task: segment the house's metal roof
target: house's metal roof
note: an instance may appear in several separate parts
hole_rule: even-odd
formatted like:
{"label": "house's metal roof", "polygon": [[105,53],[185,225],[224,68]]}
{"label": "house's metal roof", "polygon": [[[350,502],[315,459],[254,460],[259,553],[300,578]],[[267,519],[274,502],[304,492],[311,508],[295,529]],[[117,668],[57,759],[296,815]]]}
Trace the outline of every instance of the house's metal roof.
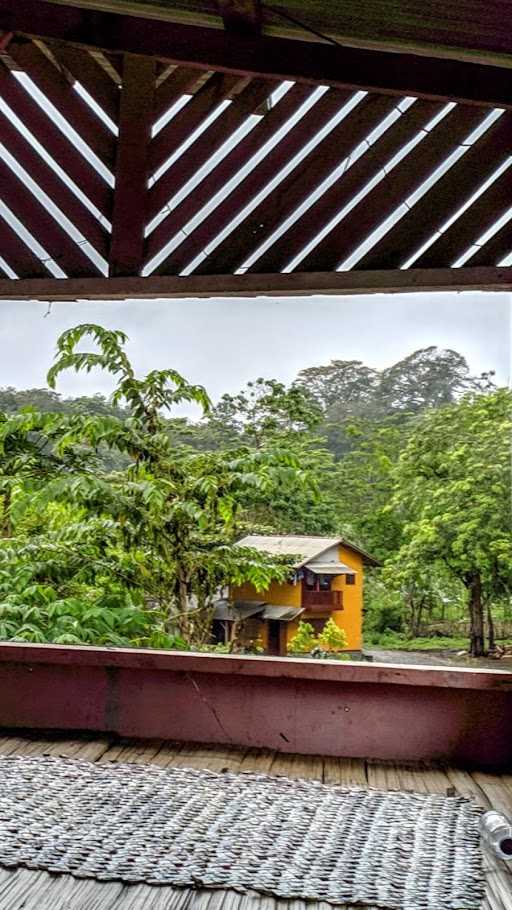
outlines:
{"label": "house's metal roof", "polygon": [[331,575],[336,576],[346,574],[358,574],[355,570],[346,564],[339,562],[309,562],[306,567],[312,572],[316,574]]}
{"label": "house's metal roof", "polygon": [[296,567],[300,566],[334,546],[339,545],[342,541],[337,537],[315,537],[287,535],[279,536],[249,535],[238,542],[238,546],[249,547],[275,555],[300,557],[296,563]]}
{"label": "house's metal roof", "polygon": [[284,622],[291,622],[304,612],[304,608],[300,607],[299,608],[286,606],[282,606],[267,604],[264,609],[262,618],[266,620],[276,620]]}
{"label": "house's metal roof", "polygon": [[231,601],[222,599],[215,602],[214,607],[214,619],[224,621],[244,620],[258,615],[262,620],[275,620],[288,622],[293,620],[303,612],[303,608],[299,608],[274,604],[270,604],[264,601]]}
{"label": "house's metal roof", "polygon": [[263,611],[266,606],[266,602],[262,601],[231,601],[222,599],[215,602],[213,618],[217,620],[226,621],[233,621],[243,619],[247,619]]}
{"label": "house's metal roof", "polygon": [[275,555],[300,557],[294,565],[296,569],[308,563],[315,557],[319,556],[327,550],[338,545],[342,545],[361,555],[365,564],[375,566],[379,565],[378,561],[359,547],[340,537],[331,537],[288,535],[248,535],[238,542],[239,546],[252,548]]}

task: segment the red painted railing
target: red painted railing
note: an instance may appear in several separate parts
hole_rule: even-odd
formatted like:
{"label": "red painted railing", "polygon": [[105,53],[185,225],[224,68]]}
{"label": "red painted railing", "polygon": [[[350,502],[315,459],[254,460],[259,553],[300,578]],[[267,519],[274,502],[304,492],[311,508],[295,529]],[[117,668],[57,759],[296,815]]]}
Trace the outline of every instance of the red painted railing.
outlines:
{"label": "red painted railing", "polygon": [[0,729],[20,728],[112,732],[125,736],[266,748],[293,753],[386,759],[398,761],[435,759],[485,768],[512,769],[512,673],[496,670],[455,669],[447,667],[380,665],[375,663],[117,649],[0,643]]}
{"label": "red painted railing", "polygon": [[304,589],[302,595],[302,606],[310,612],[319,611],[331,611],[343,609],[343,591],[317,591]]}

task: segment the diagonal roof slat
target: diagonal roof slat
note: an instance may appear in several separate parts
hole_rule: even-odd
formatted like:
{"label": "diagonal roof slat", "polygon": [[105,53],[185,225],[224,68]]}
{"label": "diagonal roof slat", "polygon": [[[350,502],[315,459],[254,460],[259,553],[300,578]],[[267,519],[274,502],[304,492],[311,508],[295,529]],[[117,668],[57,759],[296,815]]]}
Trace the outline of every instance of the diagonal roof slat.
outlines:
{"label": "diagonal roof slat", "polygon": [[191,93],[197,82],[204,79],[204,74],[200,71],[191,67],[179,66],[157,87],[155,95],[154,112],[155,120],[162,116],[181,95]]}
{"label": "diagonal roof slat", "polygon": [[467,265],[471,267],[473,263],[477,266],[483,262],[499,263],[502,260],[512,254],[512,221],[509,221],[499,229],[500,230],[470,258]]}
{"label": "diagonal roof slat", "polygon": [[187,151],[187,154],[180,157],[160,178],[149,190],[148,199],[148,215],[150,219],[156,215],[169,200],[194,174],[235,132],[244,122],[250,114],[254,113],[278,85],[268,80],[252,80],[236,97],[222,115],[210,125]]}
{"label": "diagonal roof slat", "polygon": [[28,76],[65,119],[68,124],[75,130],[97,156],[107,167],[112,168],[115,156],[115,138],[108,129],[73,88],[63,74],[33,42],[14,42],[9,45],[9,55]]}
{"label": "diagonal roof slat", "polygon": [[48,252],[50,258],[56,262],[68,277],[84,277],[101,275],[100,271],[87,256],[80,246],[76,243],[47,211],[45,207],[25,186],[22,178],[18,176],[0,159],[0,197],[19,220],[41,244]]}
{"label": "diagonal roof slat", "polygon": [[[311,93],[309,86],[294,85],[278,102],[223,160],[194,188],[193,194],[189,194],[172,212],[172,219],[168,218],[158,225],[149,237],[147,243],[147,260],[149,260],[165,246],[169,240],[206,206],[216,193],[232,179],[254,155],[261,151],[269,140],[294,116]],[[169,255],[163,267],[173,273],[179,272],[191,260],[187,245],[181,245]]]}
{"label": "diagonal roof slat", "polygon": [[[491,228],[512,205],[512,168],[508,168],[461,216],[418,258],[413,267],[429,267],[434,262],[451,266],[465,251]],[[493,236],[469,262],[472,266],[476,258],[477,264],[494,265],[500,258],[500,254],[493,249]],[[506,246],[503,255],[507,252]]]}
{"label": "diagonal roof slat", "polygon": [[0,248],[2,257],[16,274],[24,279],[37,278],[47,278],[50,273],[32,251],[19,236],[9,224],[5,221],[0,212]]}
{"label": "diagonal roof slat", "polygon": [[118,122],[120,94],[120,88],[87,50],[82,50],[63,43],[50,45],[50,50],[56,59],[86,90],[89,94],[116,125]]}
{"label": "diagonal roof slat", "polygon": [[[240,215],[252,199],[261,192],[282,168],[289,164],[308,142],[310,138],[320,130],[336,115],[352,93],[328,90],[319,99],[297,122],[290,126],[288,133],[278,143],[207,218],[200,226],[199,230],[193,232],[190,239],[188,261],[198,254],[228,226],[236,216]],[[204,261],[197,271],[209,270]]]}
{"label": "diagonal roof slat", "polygon": [[112,199],[113,195],[112,190],[86,159],[78,153],[53,123],[7,69],[0,65],[0,95],[18,117],[53,159],[83,191],[100,212],[107,218],[111,216]]}
{"label": "diagonal roof slat", "polygon": [[[466,153],[386,235],[356,265],[356,269],[398,268],[420,248],[472,195],[512,152],[512,115],[504,114],[487,131]],[[456,252],[441,253],[442,241],[438,246],[435,242],[429,249],[436,252],[436,266],[450,265],[456,257]],[[453,226],[455,234],[457,230],[456,222]],[[429,250],[424,254],[429,259]]]}
{"label": "diagonal roof slat", "polygon": [[[275,189],[270,195],[263,200],[238,227],[235,237],[230,236],[214,251],[215,269],[227,272],[242,266],[246,258],[284,222],[332,172],[364,139],[396,105],[396,100],[386,96],[368,95],[343,119]],[[261,271],[258,260],[251,270]]]}
{"label": "diagonal roof slat", "polygon": [[94,216],[87,210],[64,182],[55,174],[47,163],[38,155],[27,141],[9,122],[2,118],[2,123],[0,131],[0,141],[10,153],[48,196],[54,200],[63,213],[104,258],[108,258],[109,234]]}
{"label": "diagonal roof slat", "polygon": [[257,261],[249,271],[270,272],[283,270],[313,242],[319,234],[367,184],[381,169],[383,163],[389,160],[417,134],[443,107],[440,103],[419,100],[406,110],[367,151],[352,164],[350,168],[300,218],[287,229]]}
{"label": "diagonal roof slat", "polygon": [[456,106],[438,123],[425,136],[375,188],[356,205],[344,219],[335,226],[321,242],[300,264],[299,271],[319,271],[335,269],[366,240],[377,227],[426,180],[430,177],[435,168],[442,164],[482,120],[482,112],[477,109]]}
{"label": "diagonal roof slat", "polygon": [[215,73],[201,87],[188,103],[172,120],[170,124],[163,128],[151,142],[149,153],[150,173],[154,174],[216,107],[228,98],[236,85],[244,77]]}

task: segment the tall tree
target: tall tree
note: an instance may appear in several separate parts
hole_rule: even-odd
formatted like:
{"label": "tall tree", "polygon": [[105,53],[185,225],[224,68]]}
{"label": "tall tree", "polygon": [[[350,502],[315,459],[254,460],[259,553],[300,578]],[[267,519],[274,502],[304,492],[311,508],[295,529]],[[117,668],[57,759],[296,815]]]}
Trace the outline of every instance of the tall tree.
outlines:
{"label": "tall tree", "polygon": [[512,428],[512,394],[505,388],[486,395],[468,395],[455,404],[429,411],[413,432],[400,462],[397,473],[394,506],[405,518],[403,541],[394,561],[396,577],[406,579],[417,577],[419,567],[445,566],[465,586],[471,627],[470,652],[475,657],[485,653],[485,610],[487,605],[491,619],[491,602],[512,592],[512,532],[510,501],[511,478],[510,447]]}
{"label": "tall tree", "polygon": [[455,401],[465,392],[488,390],[492,385],[492,373],[483,374],[479,377],[471,376],[466,360],[461,354],[449,349],[442,349],[432,346],[417,351],[381,372],[378,385],[379,410],[388,414],[397,413],[414,414],[430,408],[442,407]]}
{"label": "tall tree", "polygon": [[[112,418],[85,421],[60,445],[62,451],[80,441],[91,446],[106,445],[128,454],[132,462],[127,471],[98,479],[89,475],[52,489],[63,497],[68,489],[80,507],[111,518],[115,522],[126,550],[144,552],[146,568],[159,602],[168,612],[170,625],[195,642],[208,633],[212,599],[222,583],[250,581],[260,590],[267,588],[271,578],[285,579],[290,569],[285,563],[233,545],[246,497],[257,491],[271,497],[284,484],[301,484],[303,477],[293,452],[273,447],[253,449],[241,445],[228,452],[198,452],[173,446],[161,413],[184,401],[196,402],[207,412],[211,404],[203,387],[189,384],[178,372],[170,369],[150,372],[146,377],[138,379],[124,350],[126,338],[122,332],[105,330],[101,326],[84,324],[66,332],[59,338],[57,360],[48,375],[49,386],[54,387],[57,378],[64,370],[87,371],[99,367],[114,375],[117,383],[112,402],[129,408],[131,417],[123,422]],[[78,349],[84,339],[94,340],[97,350],[84,352]]]}

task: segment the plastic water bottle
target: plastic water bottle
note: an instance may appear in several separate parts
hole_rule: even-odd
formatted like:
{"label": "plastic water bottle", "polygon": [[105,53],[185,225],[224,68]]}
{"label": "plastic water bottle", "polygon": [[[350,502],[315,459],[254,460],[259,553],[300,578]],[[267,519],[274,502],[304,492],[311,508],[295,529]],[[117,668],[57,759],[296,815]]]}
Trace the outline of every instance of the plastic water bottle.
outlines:
{"label": "plastic water bottle", "polygon": [[480,822],[480,828],[482,840],[492,851],[497,857],[505,861],[512,863],[512,823],[502,814],[493,810],[485,812],[481,817]]}

